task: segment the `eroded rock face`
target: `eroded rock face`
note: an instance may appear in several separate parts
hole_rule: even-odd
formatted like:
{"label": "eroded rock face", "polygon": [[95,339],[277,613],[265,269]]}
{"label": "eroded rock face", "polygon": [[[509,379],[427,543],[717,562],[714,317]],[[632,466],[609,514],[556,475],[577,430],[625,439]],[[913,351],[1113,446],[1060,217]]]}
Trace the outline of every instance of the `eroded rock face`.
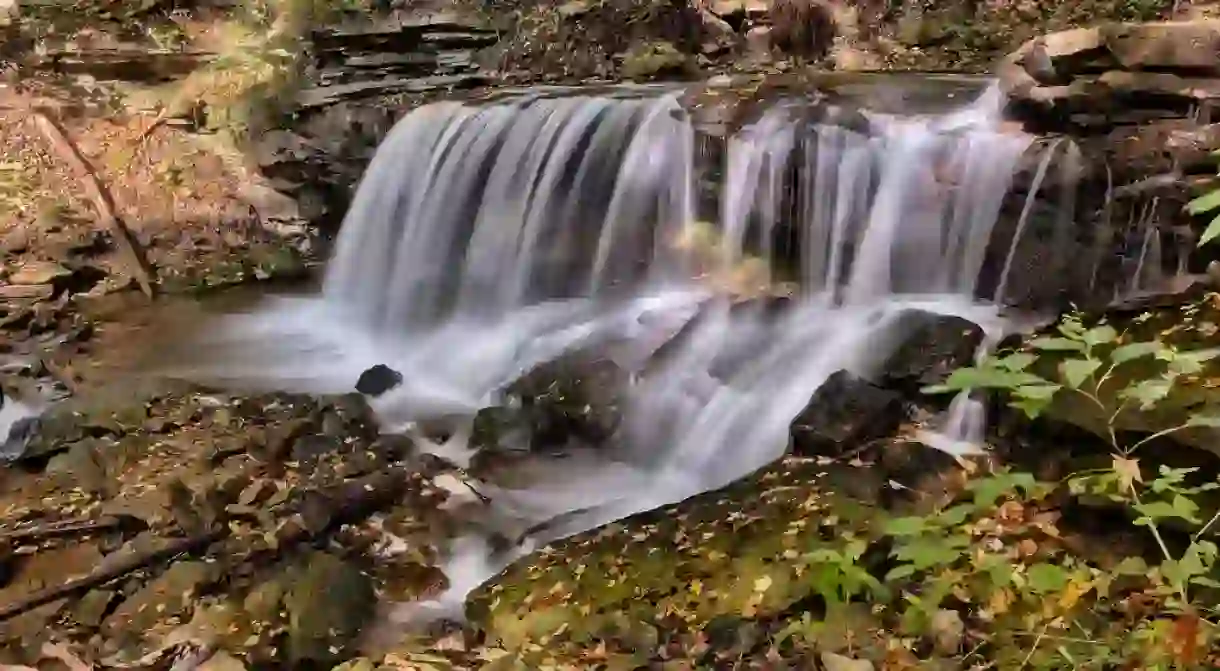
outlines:
{"label": "eroded rock face", "polygon": [[1220,97],[1220,31],[1220,20],[1205,20],[1136,24],[1111,24],[1070,30],[1034,38],[1008,56],[997,71],[1004,86],[1014,98],[1016,113],[1028,118],[1092,129],[1122,123],[1139,123],[1186,116],[1193,107]]}

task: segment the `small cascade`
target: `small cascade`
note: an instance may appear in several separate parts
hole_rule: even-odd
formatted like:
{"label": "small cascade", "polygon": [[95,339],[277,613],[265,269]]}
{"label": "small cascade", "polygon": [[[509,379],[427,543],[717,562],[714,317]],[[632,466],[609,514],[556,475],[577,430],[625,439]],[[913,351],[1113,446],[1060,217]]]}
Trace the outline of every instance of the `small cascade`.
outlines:
{"label": "small cascade", "polygon": [[[974,104],[952,114],[904,117],[865,113],[863,123],[843,123],[796,100],[773,106],[729,140],[712,235],[695,221],[695,128],[676,96],[530,98],[478,106],[443,103],[420,108],[399,122],[370,164],[342,228],[320,297],[284,300],[226,322],[219,341],[241,342],[238,355],[193,374],[231,382],[256,376],[266,386],[342,392],[369,366],[383,363],[403,373],[404,384],[375,400],[375,408],[389,431],[435,415],[472,414],[521,373],[573,350],[609,348],[634,377],[621,428],[603,463],[555,471],[525,490],[487,488],[495,504],[545,526],[539,543],[725,484],[783,455],[791,422],[828,377],[844,368],[868,378],[902,340],[900,317],[913,310],[960,316],[1001,333],[1000,307],[1020,270],[1010,262],[1023,237],[1038,227],[1027,203],[1014,223],[1001,217],[1015,178],[1035,139],[999,125],[1002,95],[991,87]],[[981,443],[982,406],[964,396],[954,402],[941,436],[954,446]],[[464,590],[500,565],[472,559],[482,546],[473,540],[454,559]],[[1043,147],[1029,200],[1050,182],[1058,145]],[[1051,218],[1052,240],[1073,223],[1070,213]],[[448,594],[435,607],[452,611],[455,595]],[[776,289],[796,284],[795,296]]]}

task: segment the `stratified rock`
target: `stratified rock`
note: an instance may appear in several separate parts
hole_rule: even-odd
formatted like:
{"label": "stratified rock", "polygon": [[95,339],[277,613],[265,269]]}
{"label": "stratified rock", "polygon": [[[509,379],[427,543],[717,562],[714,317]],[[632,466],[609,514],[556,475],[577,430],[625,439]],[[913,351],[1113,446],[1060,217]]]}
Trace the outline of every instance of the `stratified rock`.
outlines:
{"label": "stratified rock", "polygon": [[8,282],[14,285],[34,285],[49,284],[61,278],[71,275],[72,271],[57,263],[46,261],[28,261],[9,276]]}
{"label": "stratified rock", "polygon": [[373,614],[376,603],[376,597],[371,579],[349,564],[327,553],[313,552],[297,574],[284,600],[288,615],[287,641],[289,658],[293,663],[318,662],[336,662],[350,655],[357,635]]}
{"label": "stratified rock", "polygon": [[1181,70],[1194,71],[1207,75],[1220,75],[1220,20],[1206,19],[1202,20],[1107,26],[1104,30],[1106,46],[1123,68],[1134,70]]}
{"label": "stratified rock", "polygon": [[942,382],[955,370],[971,363],[984,337],[984,332],[978,325],[963,318],[918,311],[903,314],[897,330],[907,335],[899,346],[882,366],[884,385],[910,395],[918,394],[921,388]]}
{"label": "stratified rock", "polygon": [[888,435],[905,419],[902,396],[897,392],[879,387],[846,371],[840,371],[830,376],[814,394],[806,407],[793,422],[790,428],[792,451],[800,455],[835,455],[861,446],[869,441]]}
{"label": "stratified rock", "polygon": [[383,364],[378,364],[362,372],[355,385],[356,390],[369,396],[376,397],[388,391],[401,384],[403,380],[402,374]]}

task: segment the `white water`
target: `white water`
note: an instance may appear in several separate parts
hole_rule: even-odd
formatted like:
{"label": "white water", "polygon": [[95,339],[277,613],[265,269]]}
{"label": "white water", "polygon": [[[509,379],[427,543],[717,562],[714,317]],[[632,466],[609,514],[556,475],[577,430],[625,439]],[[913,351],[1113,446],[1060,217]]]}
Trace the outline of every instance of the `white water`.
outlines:
{"label": "white water", "polygon": [[[872,134],[800,121],[787,106],[776,106],[730,141],[714,254],[680,244],[695,234],[693,129],[674,97],[629,100],[580,96],[474,108],[445,103],[416,110],[397,125],[373,159],[346,220],[320,297],[279,301],[256,313],[230,319],[223,325],[224,363],[208,367],[208,376],[318,392],[348,391],[363,368],[382,362],[404,373],[405,383],[374,402],[388,429],[406,429],[420,417],[474,412],[520,373],[573,349],[599,345],[640,376],[630,393],[624,424],[609,459],[577,469],[555,464],[525,490],[483,489],[499,507],[533,523],[554,520],[536,541],[544,542],[728,483],[783,455],[790,423],[828,376],[843,368],[870,376],[903,335],[894,329],[900,315],[912,309],[964,316],[996,335],[1004,324],[995,305],[977,301],[989,253],[1007,281],[1012,235],[994,236],[1002,204],[1031,136],[998,130],[1000,94],[990,89],[976,103],[951,115],[914,118],[871,116]],[[716,283],[695,276],[732,277],[748,248],[765,259],[773,258],[772,236],[788,224],[800,243],[799,296],[776,317],[756,305],[736,308]],[[488,560],[478,539],[464,539],[447,569],[453,588],[437,602],[416,606],[407,619],[431,612],[451,615],[466,593],[512,557]],[[963,396],[933,442],[957,451],[981,440],[981,407]],[[652,355],[681,330],[681,341],[659,358]],[[460,460],[463,445],[443,446]],[[794,161],[800,178],[785,181]]]}

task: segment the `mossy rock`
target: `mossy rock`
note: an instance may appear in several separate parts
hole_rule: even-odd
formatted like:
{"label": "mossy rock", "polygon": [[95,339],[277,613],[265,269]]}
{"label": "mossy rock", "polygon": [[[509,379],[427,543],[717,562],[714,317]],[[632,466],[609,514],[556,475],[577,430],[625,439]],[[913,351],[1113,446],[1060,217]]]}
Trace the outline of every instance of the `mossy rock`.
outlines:
{"label": "mossy rock", "polygon": [[694,66],[689,56],[681,52],[673,43],[665,41],[656,41],[646,43],[631,50],[624,58],[621,70],[623,76],[628,79],[637,80],[653,79],[668,76],[683,76],[691,74]]}
{"label": "mossy rock", "polygon": [[835,581],[816,552],[866,544],[882,512],[876,500],[882,479],[868,470],[828,464],[827,460],[789,456],[733,485],[560,541],[514,564],[470,596],[467,609],[470,620],[509,650],[561,641],[577,644],[609,639],[620,641],[629,649],[653,650],[660,634],[700,631],[714,622],[764,619],[782,612]]}

